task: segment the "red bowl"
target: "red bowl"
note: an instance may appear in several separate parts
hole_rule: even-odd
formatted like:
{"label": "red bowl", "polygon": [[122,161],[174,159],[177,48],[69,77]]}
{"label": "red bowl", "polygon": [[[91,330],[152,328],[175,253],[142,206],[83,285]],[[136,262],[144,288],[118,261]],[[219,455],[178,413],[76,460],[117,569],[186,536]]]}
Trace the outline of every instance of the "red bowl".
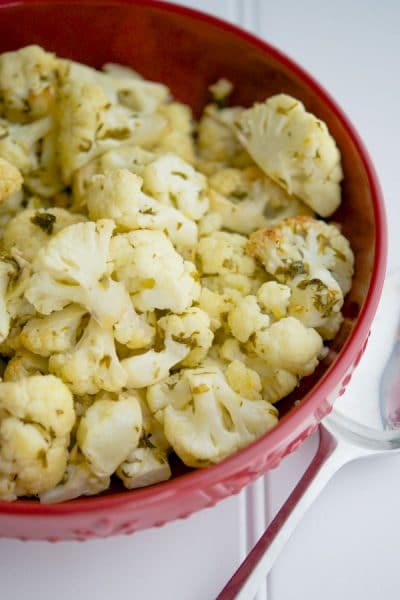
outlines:
{"label": "red bowl", "polygon": [[14,503],[0,502],[0,536],[24,539],[84,539],[132,532],[187,516],[196,511],[213,505],[224,497],[235,493],[267,470],[275,467],[310,434],[329,411],[336,397],[342,394],[364,350],[384,279],[387,237],[382,196],[374,169],[358,135],[342,111],[320,85],[292,61],[271,46],[238,28],[199,12],[161,2],[141,0],[48,0],[0,1],[0,52],[36,43],[61,55],[98,67],[107,61],[130,65],[148,78],[166,83],[177,98],[190,104],[197,114],[206,102],[208,85],[223,75],[236,85],[232,102],[247,105],[278,92],[289,93],[302,100],[308,109],[326,121],[342,153],[344,169],[343,204],[333,218],[342,224],[343,232],[350,240],[356,256],[356,272],[353,286],[345,305],[345,320],[327,358],[314,375],[303,382],[299,390],[280,405],[283,418],[273,430],[249,446],[216,465],[202,470],[177,472],[170,481],[141,490],[129,491],[114,490],[102,496],[78,499],[59,505],[40,505],[37,501],[21,500]]}

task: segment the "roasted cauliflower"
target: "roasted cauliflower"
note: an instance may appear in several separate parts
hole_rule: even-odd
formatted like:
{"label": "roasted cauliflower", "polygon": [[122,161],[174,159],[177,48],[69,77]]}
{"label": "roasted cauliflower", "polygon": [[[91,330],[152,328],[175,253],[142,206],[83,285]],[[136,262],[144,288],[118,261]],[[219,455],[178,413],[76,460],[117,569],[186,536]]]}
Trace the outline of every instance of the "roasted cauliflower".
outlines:
{"label": "roasted cauliflower", "polygon": [[14,500],[19,496],[27,496],[36,495],[53,488],[62,478],[67,462],[69,438],[75,419],[72,395],[66,385],[52,375],[40,376],[22,378],[18,381],[0,383],[0,438],[1,442],[0,463],[0,499],[5,500]]}
{"label": "roasted cauliflower", "polygon": [[172,447],[186,465],[194,467],[203,467],[216,462],[249,443],[274,426],[277,422],[277,411],[269,402],[262,400],[250,400],[232,389],[220,369],[210,364],[196,369],[184,369],[162,382],[149,388],[147,396],[151,409],[163,423],[166,436]]}
{"label": "roasted cauliflower", "polygon": [[63,69],[63,64],[54,54],[45,51],[37,45],[31,45],[16,51],[7,52],[0,54],[0,87],[1,91],[0,114],[11,121],[21,123],[31,122],[49,114],[53,108],[57,91],[57,83]]}
{"label": "roasted cauliflower", "polygon": [[278,421],[279,402],[316,369],[342,325],[344,300],[352,285],[354,253],[338,225],[321,220],[334,212],[341,202],[341,154],[325,124],[295,99],[281,93],[249,108],[232,105],[233,84],[222,77],[208,88],[210,102],[199,117],[189,106],[175,100],[165,83],[146,80],[132,68],[107,62],[99,71],[32,45],[0,56],[0,500],[13,501],[22,496],[34,496],[46,504],[102,493],[117,482],[131,490],[165,481],[179,472],[178,459],[189,467],[204,467],[216,463],[268,432]]}
{"label": "roasted cauliflower", "polygon": [[197,227],[193,220],[187,217],[179,210],[170,206],[166,206],[142,192],[142,182],[141,178],[125,169],[115,170],[93,176],[87,187],[86,194],[89,217],[95,221],[104,218],[113,219],[120,231],[124,232],[139,229],[149,229],[164,232],[178,249],[195,248],[197,241]]}
{"label": "roasted cauliflower", "polygon": [[198,281],[198,275],[193,263],[184,260],[180,254],[175,250],[171,242],[164,233],[157,231],[140,230],[116,236],[111,240],[111,256],[114,266],[114,275],[117,280],[124,283],[131,296],[133,304],[138,310],[143,311],[158,309],[167,309],[178,313],[182,312],[191,305],[193,301],[198,299],[200,288]]}
{"label": "roasted cauliflower", "polygon": [[343,177],[340,152],[325,123],[307,111],[302,103],[293,97],[283,94],[279,94],[268,99],[262,104],[255,104],[252,108],[242,111],[235,122],[236,133],[238,138],[253,159],[267,175],[290,194],[299,198],[319,214],[324,217],[330,216],[338,207],[341,201],[340,183]]}
{"label": "roasted cauliflower", "polygon": [[206,191],[206,180],[205,176],[195,170],[192,166],[176,155],[168,153],[147,164],[143,171],[144,189],[163,204],[171,206],[177,209],[188,218],[194,220],[198,220],[202,218],[209,208],[209,203]]}
{"label": "roasted cauliflower", "polygon": [[93,317],[89,322],[80,339],[72,348],[65,351],[52,354],[49,359],[49,371],[60,377],[69,387],[74,394],[95,394],[102,390],[110,392],[119,392],[126,385],[127,377],[125,370],[120,362],[116,352],[112,329],[102,328]]}
{"label": "roasted cauliflower", "polygon": [[25,297],[33,304],[37,311],[45,315],[63,308],[72,302],[82,304],[92,314],[93,318],[106,327],[112,326],[122,317],[129,299],[124,285],[113,280],[110,276],[111,265],[110,246],[114,223],[110,220],[101,220],[96,222],[79,223],[66,227],[51,238],[44,247],[39,250],[32,264],[33,274],[27,286]]}
{"label": "roasted cauliflower", "polygon": [[269,230],[261,230],[252,234],[247,245],[248,253],[260,260],[269,274],[290,287],[289,313],[308,326],[316,328],[325,338],[330,339],[336,335],[342,319],[341,313],[344,297],[350,289],[354,266],[354,257],[347,239],[341,234],[337,227],[309,217],[298,217],[285,220]]}
{"label": "roasted cauliflower", "polygon": [[73,214],[66,210],[61,208],[41,208],[37,210],[33,209],[27,209],[23,210],[10,220],[4,229],[3,240],[3,245],[6,251],[17,258],[22,258],[31,263],[41,248],[45,246],[51,237],[66,227],[86,220],[85,216],[78,214]]}
{"label": "roasted cauliflower", "polygon": [[303,215],[312,215],[313,211],[299,200],[289,196],[286,192],[267,177],[255,165],[241,169],[227,168],[218,171],[209,178],[210,189],[209,193],[211,209],[220,215],[222,227],[231,231],[243,234],[248,234],[263,227],[270,226],[290,216]]}
{"label": "roasted cauliflower", "polygon": [[141,435],[142,423],[142,415],[139,400],[133,392],[121,392],[116,398],[105,393],[101,394],[89,408],[81,419],[76,435],[78,446],[90,465],[92,471],[98,477],[106,477],[114,473],[120,464],[124,462],[129,454],[138,444]]}

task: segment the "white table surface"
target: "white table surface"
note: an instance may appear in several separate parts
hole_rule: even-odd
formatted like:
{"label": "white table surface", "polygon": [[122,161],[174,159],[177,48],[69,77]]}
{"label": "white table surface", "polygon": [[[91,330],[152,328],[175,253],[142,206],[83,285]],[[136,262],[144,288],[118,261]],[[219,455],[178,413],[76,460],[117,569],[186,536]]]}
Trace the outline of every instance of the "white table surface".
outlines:
{"label": "white table surface", "polygon": [[[309,462],[316,445],[314,436],[276,469],[240,495],[182,521],[131,536],[83,543],[23,543],[11,540],[0,540],[0,600],[54,600],[109,600],[145,598],[151,600],[212,600],[264,526],[283,501]],[[396,0],[336,0],[332,2],[317,0],[290,0],[278,2],[269,0],[188,0],[181,3],[212,12],[254,31],[293,57],[325,85],[351,118],[367,145],[380,177],[386,201],[390,235],[389,272],[400,265],[399,205],[400,199],[400,128],[399,109],[400,3]],[[385,457],[347,466],[334,478],[306,516],[276,564],[268,581],[258,595],[258,600],[376,600],[400,597],[398,566],[400,550],[400,457]]]}

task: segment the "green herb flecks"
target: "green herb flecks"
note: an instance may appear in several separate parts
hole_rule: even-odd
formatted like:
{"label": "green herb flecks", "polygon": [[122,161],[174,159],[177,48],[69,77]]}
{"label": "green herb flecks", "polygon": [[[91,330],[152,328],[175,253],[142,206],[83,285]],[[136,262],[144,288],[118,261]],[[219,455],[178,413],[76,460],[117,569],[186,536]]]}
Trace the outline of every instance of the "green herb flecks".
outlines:
{"label": "green herb flecks", "polygon": [[31,218],[31,222],[42,229],[47,235],[51,235],[53,232],[54,225],[56,221],[56,216],[50,213],[42,212],[38,212]]}

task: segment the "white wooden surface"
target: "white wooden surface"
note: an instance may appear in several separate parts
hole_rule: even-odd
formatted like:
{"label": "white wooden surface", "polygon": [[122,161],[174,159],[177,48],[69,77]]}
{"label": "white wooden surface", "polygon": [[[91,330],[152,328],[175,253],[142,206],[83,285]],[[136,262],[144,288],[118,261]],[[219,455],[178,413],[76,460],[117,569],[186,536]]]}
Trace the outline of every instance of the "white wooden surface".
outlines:
{"label": "white wooden surface", "polygon": [[[277,469],[238,497],[231,498],[186,520],[132,536],[81,543],[25,543],[0,539],[0,600],[19,600],[28,596],[31,600],[139,599],[154,600],[212,600],[264,526],[283,501],[311,458],[316,442],[313,437]],[[400,47],[400,4],[395,0],[336,0],[330,3],[319,0],[289,0],[279,2],[268,0],[181,0],[182,4],[193,6],[241,24],[269,41],[293,57],[323,83],[350,116],[367,145],[380,176],[387,204],[390,234],[389,271],[400,266],[400,237],[399,232],[400,172],[399,151],[400,125],[398,104],[400,95],[399,61]],[[268,581],[258,593],[258,600],[371,600],[400,597],[397,571],[400,551],[400,513],[397,506],[400,493],[400,457],[389,457],[348,466],[334,479],[310,511],[279,559]],[[369,383],[366,379],[364,391],[369,394]]]}

